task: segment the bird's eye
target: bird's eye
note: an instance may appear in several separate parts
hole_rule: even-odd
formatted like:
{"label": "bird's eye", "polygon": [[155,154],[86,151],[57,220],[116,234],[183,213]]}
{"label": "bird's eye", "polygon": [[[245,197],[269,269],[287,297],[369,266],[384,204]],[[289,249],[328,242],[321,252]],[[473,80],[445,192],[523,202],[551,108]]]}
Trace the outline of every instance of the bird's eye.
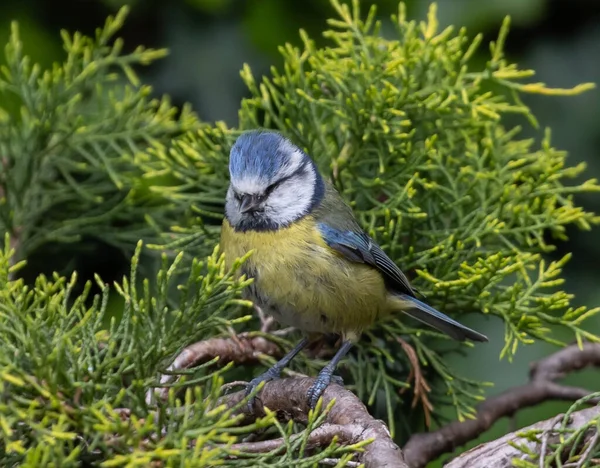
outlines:
{"label": "bird's eye", "polygon": [[242,199],[242,197],[238,192],[234,191],[233,194],[234,198],[238,201],[241,201]]}
{"label": "bird's eye", "polygon": [[295,176],[295,173],[286,176],[278,180],[267,187],[264,192],[265,196],[267,196],[272,192],[279,186],[290,179]]}
{"label": "bird's eye", "polygon": [[281,180],[270,185],[265,189],[264,194],[265,197],[269,195],[273,192],[273,191],[281,182]]}

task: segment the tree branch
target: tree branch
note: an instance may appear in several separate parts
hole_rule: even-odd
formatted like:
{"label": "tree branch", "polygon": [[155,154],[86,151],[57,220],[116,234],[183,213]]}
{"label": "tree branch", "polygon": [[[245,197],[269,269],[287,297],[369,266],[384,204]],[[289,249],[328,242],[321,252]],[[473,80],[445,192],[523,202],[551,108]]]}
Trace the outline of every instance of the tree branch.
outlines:
{"label": "tree branch", "polygon": [[[195,343],[185,348],[167,368],[167,372],[175,372],[182,369],[192,368],[216,358],[221,365],[231,362],[238,364],[249,364],[259,363],[259,356],[263,354],[276,357],[282,355],[280,347],[276,344],[261,336],[251,336],[245,332],[234,337],[222,338],[213,338]],[[169,388],[165,386],[165,388],[151,389],[146,393],[146,402],[150,405],[154,397],[164,400],[168,398]],[[178,375],[170,374],[162,374],[160,378],[160,385],[166,385],[176,380]]]}
{"label": "tree branch", "polygon": [[[335,398],[335,403],[326,416],[324,424],[312,432],[309,440],[313,447],[329,445],[335,435],[340,443],[353,444],[371,439],[373,441],[364,447],[364,452],[360,454],[359,459],[368,468],[390,467],[408,468],[400,449],[393,441],[385,424],[371,416],[363,403],[351,392],[336,384],[331,384],[323,394],[323,407],[325,407]],[[306,394],[316,379],[310,378],[292,378],[268,381],[254,400],[251,416],[247,414],[249,420],[265,416],[265,407],[277,413],[278,417],[283,420],[293,419],[298,422],[305,423],[309,410]],[[237,444],[238,449],[252,453],[269,451],[282,445],[282,439],[277,440]],[[245,397],[245,391],[223,396],[218,403],[232,407],[239,404]],[[246,405],[242,405],[242,409],[246,410]]]}
{"label": "tree branch", "polygon": [[[526,457],[525,453],[539,453],[542,458],[548,446],[559,442],[556,425],[561,420],[563,415],[549,419],[508,434],[496,440],[482,444],[464,453],[447,464],[444,468],[476,468],[480,467],[493,468],[509,468],[513,466],[512,460],[516,458],[522,459]],[[600,407],[596,406],[572,413],[566,428],[574,430],[582,428],[592,420],[600,417]],[[591,449],[597,442],[597,432],[589,431],[581,442],[582,446],[589,442]],[[523,434],[536,430],[542,434],[541,440],[523,436]]]}
{"label": "tree branch", "polygon": [[[367,446],[361,460],[368,466],[399,466],[421,468],[444,453],[452,452],[456,448],[476,438],[488,429],[500,418],[513,415],[519,410],[550,400],[562,400],[573,401],[588,395],[589,390],[555,383],[570,372],[589,366],[600,366],[600,344],[586,343],[581,350],[574,344],[558,351],[550,356],[532,364],[529,383],[509,390],[480,404],[475,419],[462,422],[453,422],[433,432],[413,435],[404,448],[404,456],[392,440],[384,424],[372,418],[365,407],[355,395],[339,386],[331,385],[324,394],[325,407],[334,397],[337,402],[327,416],[326,423],[309,435],[309,447],[326,446],[336,437],[341,444],[351,444],[373,438],[373,442]],[[249,333],[225,338],[215,338],[196,343],[184,349],[168,368],[169,373],[196,366],[218,357],[218,364],[233,362],[239,364],[258,363],[261,354],[277,357],[283,353],[278,345],[263,337],[252,337]],[[280,419],[306,422],[309,409],[306,403],[306,394],[314,379],[308,378],[295,378],[268,382],[255,400],[252,414],[246,416],[248,421],[265,415],[265,407],[277,412]],[[265,441],[236,444],[232,449],[253,453],[269,451],[283,446],[283,438]],[[222,402],[232,408],[246,396],[243,391],[222,397]],[[168,388],[161,388],[147,394],[148,402],[155,395],[164,401],[168,396]],[[175,380],[178,376],[171,374],[161,375],[160,384],[165,385]]]}
{"label": "tree branch", "polygon": [[[585,389],[557,384],[555,381],[574,371],[590,366],[600,366],[600,343],[584,343],[581,351],[575,343],[531,365],[529,383],[509,390],[487,400],[478,406],[476,419],[459,422],[453,422],[433,432],[416,434],[411,437],[403,450],[407,462],[411,468],[421,468],[444,453],[452,452],[456,448],[474,439],[487,430],[500,418],[512,415],[519,410],[550,400],[576,400],[592,393]],[[596,403],[592,400],[590,404]]]}

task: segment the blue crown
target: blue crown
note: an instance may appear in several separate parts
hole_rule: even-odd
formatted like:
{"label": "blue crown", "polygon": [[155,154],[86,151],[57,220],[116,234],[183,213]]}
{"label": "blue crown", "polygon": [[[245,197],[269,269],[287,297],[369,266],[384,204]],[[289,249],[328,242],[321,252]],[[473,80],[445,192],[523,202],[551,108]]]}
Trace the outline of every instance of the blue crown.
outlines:
{"label": "blue crown", "polygon": [[232,177],[251,176],[268,180],[272,179],[275,175],[286,163],[289,159],[289,154],[281,149],[288,147],[280,144],[288,141],[283,136],[278,133],[273,131],[254,130],[245,133],[238,137],[231,150],[230,157],[229,167]]}

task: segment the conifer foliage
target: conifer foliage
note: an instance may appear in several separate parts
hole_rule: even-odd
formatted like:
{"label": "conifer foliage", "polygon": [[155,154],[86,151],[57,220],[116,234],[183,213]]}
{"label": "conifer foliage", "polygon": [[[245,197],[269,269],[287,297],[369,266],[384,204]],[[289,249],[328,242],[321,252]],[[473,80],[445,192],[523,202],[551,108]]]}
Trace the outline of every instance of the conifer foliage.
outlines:
{"label": "conifer foliage", "polygon": [[[276,128],[305,149],[352,205],[362,225],[400,266],[430,303],[460,320],[465,313],[486,315],[505,331],[502,359],[519,359],[519,348],[541,340],[563,346],[554,333],[561,326],[578,342],[600,340],[586,329],[586,321],[600,310],[570,306],[572,296],[562,289],[561,269],[570,256],[550,263],[543,258],[564,237],[567,225],[588,229],[600,219],[576,205],[572,195],[600,190],[595,180],[573,183],[585,166],[569,167],[565,153],[552,147],[549,129],[537,140],[519,138],[520,127],[507,127],[506,115],[519,114],[527,126],[538,123],[520,97],[524,94],[573,95],[593,87],[587,84],[560,91],[529,80],[534,74],[507,61],[502,52],[510,23],[506,19],[484,69],[471,69],[470,60],[483,39],[459,28],[439,30],[433,5],[426,22],[408,21],[402,4],[393,19],[394,36],[383,38],[373,7],[363,18],[356,1],[351,7],[332,1],[338,16],[329,21],[328,46],[319,47],[301,31],[302,46],[282,45],[283,66],[266,77],[255,78],[247,65],[240,72],[250,95],[241,102],[238,128],[200,122],[189,108],[174,109],[167,97],[156,99],[134,70],[162,57],[166,51],[141,48],[126,54],[118,34],[128,12],[124,8],[92,37],[62,32],[66,60],[44,70],[24,56],[17,23],[13,27],[0,77],[0,229],[3,239],[0,263],[0,459],[2,466],[223,466],[318,466],[320,462],[350,467],[360,444],[307,448],[308,434],[323,422],[324,413],[310,413],[302,426],[281,423],[274,412],[249,423],[237,410],[220,404],[223,383],[251,377],[257,368],[218,362],[219,356],[181,374],[170,386],[168,401],[148,402],[147,392],[160,384],[160,375],[184,347],[197,341],[249,332],[288,349],[299,334],[278,334],[263,326],[240,292],[251,281],[226,270],[217,245],[227,181],[228,150],[241,131],[259,127]],[[458,421],[474,416],[474,405],[485,396],[485,384],[458,374],[445,362],[444,352],[473,352],[471,344],[455,344],[439,333],[398,317],[370,329],[340,368],[347,386],[385,421],[399,444],[431,422],[444,423],[439,409],[451,406]],[[84,283],[74,270],[22,278],[23,268],[55,247],[65,259],[92,238],[113,246],[131,259],[129,274],[113,284],[98,275]],[[283,450],[245,454],[232,446],[251,434],[264,438],[283,437]],[[292,364],[291,370],[314,376],[332,350],[326,342],[321,353],[305,354]],[[261,353],[257,361],[268,366],[276,357]]]}

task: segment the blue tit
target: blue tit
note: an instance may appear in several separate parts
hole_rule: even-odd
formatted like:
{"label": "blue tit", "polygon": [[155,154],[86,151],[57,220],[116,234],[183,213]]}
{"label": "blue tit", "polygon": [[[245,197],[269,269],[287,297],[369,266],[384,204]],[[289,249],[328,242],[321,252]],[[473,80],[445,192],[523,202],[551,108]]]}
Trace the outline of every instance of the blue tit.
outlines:
{"label": "blue tit", "polygon": [[330,363],[323,368],[307,395],[310,406],[314,407],[319,397],[332,380],[336,366],[366,329],[382,318],[398,312],[402,312],[459,340],[488,341],[485,336],[461,324],[419,300],[405,275],[368,234],[361,229],[350,208],[331,184],[320,175],[314,162],[306,153],[278,133],[270,131],[250,131],[241,135],[231,148],[229,166],[230,178],[220,244],[229,268],[235,259],[253,251],[239,272],[255,280],[245,291],[246,297],[281,324],[296,327],[308,336],[264,374],[252,380],[247,389],[249,394],[260,382],[278,378],[282,370],[309,342],[309,337],[318,334],[336,334],[342,336],[342,344]]}

